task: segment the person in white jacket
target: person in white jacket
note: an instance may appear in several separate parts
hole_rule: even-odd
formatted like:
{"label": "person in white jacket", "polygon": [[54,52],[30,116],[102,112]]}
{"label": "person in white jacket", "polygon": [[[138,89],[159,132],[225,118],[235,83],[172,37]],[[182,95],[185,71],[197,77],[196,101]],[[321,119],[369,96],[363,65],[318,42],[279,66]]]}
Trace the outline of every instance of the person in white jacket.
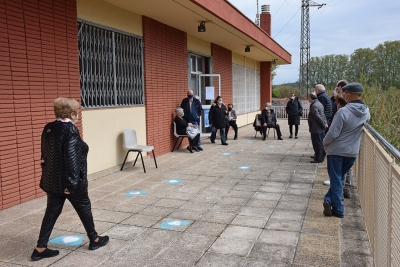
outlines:
{"label": "person in white jacket", "polygon": [[345,99],[349,104],[338,110],[332,122],[330,129],[325,137],[323,141],[324,148],[327,155],[327,165],[330,182],[330,188],[325,196],[323,205],[324,209],[323,214],[327,216],[335,216],[340,218],[344,218],[344,206],[342,202],[343,186],[345,175],[353,165],[359,153],[361,135],[364,123],[370,119],[370,115],[368,107],[361,101],[361,96],[364,90],[362,85],[358,83],[350,83],[343,87]]}

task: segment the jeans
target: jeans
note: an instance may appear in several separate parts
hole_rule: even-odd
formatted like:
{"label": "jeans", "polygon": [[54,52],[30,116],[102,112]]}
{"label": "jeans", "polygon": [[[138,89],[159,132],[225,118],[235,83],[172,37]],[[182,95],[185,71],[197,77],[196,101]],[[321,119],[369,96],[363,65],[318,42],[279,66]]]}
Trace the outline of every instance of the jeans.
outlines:
{"label": "jeans", "polygon": [[62,209],[66,199],[68,199],[78,214],[85,229],[88,237],[91,242],[96,239],[98,235],[95,229],[93,218],[91,210],[91,205],[89,197],[87,192],[82,194],[55,194],[47,193],[47,206],[44,217],[42,223],[38,241],[37,243],[37,247],[43,248],[47,247],[47,244],[52,231],[57,220],[62,211]]}
{"label": "jeans", "polygon": [[328,173],[330,180],[330,187],[326,195],[325,194],[324,200],[328,201],[332,205],[332,209],[333,213],[340,215],[344,215],[344,206],[342,200],[343,188],[343,184],[345,177],[346,173],[350,170],[354,163],[357,157],[347,157],[335,155],[327,155],[327,165]]}
{"label": "jeans", "polygon": [[211,142],[215,142],[216,136],[216,131],[219,129],[220,131],[221,142],[222,144],[226,143],[226,139],[225,128],[223,127],[224,128],[215,128],[215,131],[213,131],[210,138]]}
{"label": "jeans", "polygon": [[[200,125],[198,121],[192,121],[191,123],[195,125],[197,125],[199,132],[200,133],[201,132]],[[201,142],[200,138],[198,138],[197,145],[197,147],[201,147]],[[196,146],[195,143],[194,145]]]}

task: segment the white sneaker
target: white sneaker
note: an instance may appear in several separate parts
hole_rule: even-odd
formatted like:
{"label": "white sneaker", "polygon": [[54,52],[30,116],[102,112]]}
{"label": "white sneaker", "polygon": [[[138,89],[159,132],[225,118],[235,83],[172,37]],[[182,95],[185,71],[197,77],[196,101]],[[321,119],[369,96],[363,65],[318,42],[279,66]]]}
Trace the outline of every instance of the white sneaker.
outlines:
{"label": "white sneaker", "polygon": [[325,181],[324,180],[323,184],[329,186],[330,186],[330,180],[329,179]]}

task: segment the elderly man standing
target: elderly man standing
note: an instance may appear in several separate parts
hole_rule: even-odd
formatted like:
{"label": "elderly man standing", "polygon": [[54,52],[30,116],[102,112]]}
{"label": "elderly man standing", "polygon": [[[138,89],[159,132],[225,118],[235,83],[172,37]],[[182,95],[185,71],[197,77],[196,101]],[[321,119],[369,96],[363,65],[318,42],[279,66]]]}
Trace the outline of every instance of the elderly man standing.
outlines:
{"label": "elderly man standing", "polygon": [[323,105],[324,109],[325,116],[328,124],[329,125],[331,121],[332,117],[332,104],[330,98],[326,92],[325,91],[325,87],[321,84],[317,84],[315,87],[315,92],[317,96],[319,102]]}
{"label": "elderly man standing", "polygon": [[[181,103],[181,107],[184,111],[184,117],[183,117],[187,122],[196,125],[200,131],[200,117],[202,113],[202,106],[200,101],[196,98],[194,98],[194,95],[193,90],[188,90],[187,93],[187,98],[184,98]],[[197,147],[198,150],[203,150],[201,146],[201,142],[200,138],[198,138]]]}
{"label": "elderly man standing", "polygon": [[330,188],[325,196],[323,205],[324,209],[323,214],[327,216],[335,216],[340,218],[344,218],[344,206],[342,202],[343,184],[344,178],[346,174],[350,169],[354,163],[359,152],[361,134],[364,123],[370,119],[370,115],[368,107],[361,101],[361,96],[364,89],[362,85],[358,83],[350,83],[343,87],[345,98],[348,104],[337,111],[332,123],[329,131],[323,141],[324,148],[327,154],[327,166],[330,179]]}
{"label": "elderly man standing", "polygon": [[322,145],[323,139],[324,129],[328,127],[327,122],[325,117],[323,105],[318,101],[317,96],[313,93],[309,94],[309,99],[310,105],[308,119],[309,131],[311,134],[311,139],[313,147],[315,153],[314,160],[310,161],[310,163],[319,163],[323,162],[324,158],[323,143]]}

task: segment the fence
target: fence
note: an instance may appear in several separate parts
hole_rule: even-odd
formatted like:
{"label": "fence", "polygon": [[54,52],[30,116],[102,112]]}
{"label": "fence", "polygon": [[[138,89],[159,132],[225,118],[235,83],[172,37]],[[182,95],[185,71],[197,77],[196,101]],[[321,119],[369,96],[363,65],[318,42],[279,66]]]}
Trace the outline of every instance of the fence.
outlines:
{"label": "fence", "polygon": [[[286,106],[273,106],[272,108],[274,111],[276,115],[277,119],[287,119],[288,117],[287,113],[286,112]],[[309,108],[303,108],[303,113],[300,119],[307,120],[308,118]]]}
{"label": "fence", "polygon": [[369,125],[366,123],[361,139],[360,154],[353,168],[367,232],[374,261],[374,266],[400,266],[400,167],[396,164],[396,160],[400,163],[400,152],[389,143],[377,132]]}

